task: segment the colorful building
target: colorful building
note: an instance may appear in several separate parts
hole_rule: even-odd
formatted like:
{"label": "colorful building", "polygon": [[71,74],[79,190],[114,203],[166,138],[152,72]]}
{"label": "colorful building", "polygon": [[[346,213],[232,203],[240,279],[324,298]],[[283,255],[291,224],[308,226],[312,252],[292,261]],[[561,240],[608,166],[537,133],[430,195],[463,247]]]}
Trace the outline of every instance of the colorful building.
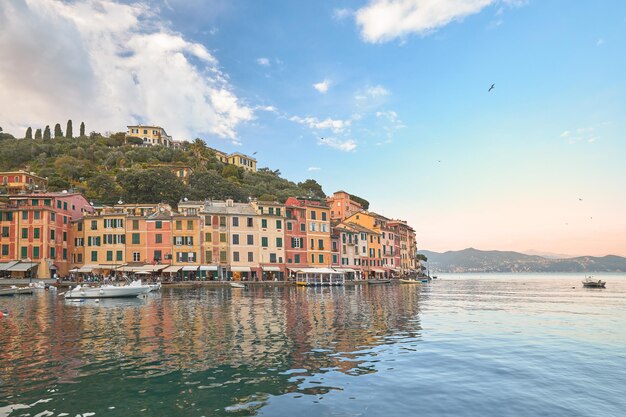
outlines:
{"label": "colorful building", "polygon": [[258,251],[258,263],[261,268],[261,278],[264,280],[283,280],[286,275],[285,265],[286,253],[285,230],[286,226],[285,222],[286,218],[285,206],[277,202],[260,202],[256,201],[251,203],[258,217],[257,216],[260,243]]}
{"label": "colorful building", "polygon": [[38,191],[45,192],[47,185],[47,179],[39,176],[31,172],[28,172],[21,170],[14,171],[0,172],[0,187],[4,188],[5,192],[8,194],[33,193]]}
{"label": "colorful building", "polygon": [[156,146],[173,147],[173,141],[171,136],[167,135],[166,131],[161,126],[137,125],[128,126],[127,136],[132,137],[140,138],[143,142],[142,146],[147,147]]}
{"label": "colorful building", "polygon": [[257,172],[257,162],[255,158],[246,155],[241,153],[236,152],[228,155],[227,163],[231,165],[236,165],[234,166],[240,167],[248,171]]}
{"label": "colorful building", "polygon": [[285,203],[285,250],[286,264],[287,268],[298,268],[308,266],[307,249],[307,210],[297,198],[289,198]]}
{"label": "colorful building", "polygon": [[363,210],[363,208],[361,204],[353,200],[350,194],[344,191],[336,191],[331,197],[327,197],[327,203],[330,209],[330,218],[334,221],[342,221],[354,214]]}

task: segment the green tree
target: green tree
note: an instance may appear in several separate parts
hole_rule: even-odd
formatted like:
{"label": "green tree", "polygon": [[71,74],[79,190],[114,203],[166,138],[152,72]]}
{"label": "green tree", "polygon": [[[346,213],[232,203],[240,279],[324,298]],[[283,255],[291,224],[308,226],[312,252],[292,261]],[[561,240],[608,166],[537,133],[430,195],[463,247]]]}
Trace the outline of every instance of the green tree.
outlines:
{"label": "green tree", "polygon": [[44,130],[43,136],[43,140],[50,140],[51,138],[51,133],[49,125],[46,125],[45,129]]}
{"label": "green tree", "polygon": [[63,137],[63,133],[61,129],[61,127],[59,123],[58,122],[55,126],[54,131],[54,135],[55,139],[57,138],[61,138]]}
{"label": "green tree", "polygon": [[81,122],[80,127],[80,137],[84,137],[85,135],[85,126],[84,122]]}
{"label": "green tree", "polygon": [[224,178],[220,174],[215,171],[205,171],[203,172],[195,172],[190,176],[189,183],[189,193],[188,197],[193,200],[217,199],[222,200],[229,198],[240,202],[247,201],[247,195],[241,189]]}
{"label": "green tree", "polygon": [[88,167],[89,161],[79,159],[68,155],[57,157],[54,163],[54,166],[59,176],[69,181],[73,180],[76,181],[80,179],[84,174],[85,172],[89,172]]}
{"label": "green tree", "polygon": [[238,167],[234,165],[226,165],[222,170],[222,176],[226,178],[233,178],[237,180],[237,181],[243,178],[243,169]]}
{"label": "green tree", "polygon": [[140,169],[124,171],[119,174],[116,181],[121,185],[123,193],[124,200],[131,203],[137,203],[141,202],[154,203],[165,202],[175,207],[182,197],[187,194],[188,190],[186,186],[167,168],[154,168],[152,169]]}
{"label": "green tree", "polygon": [[71,119],[67,121],[66,132],[65,137],[69,139],[72,139],[73,137],[73,132],[72,121]]}
{"label": "green tree", "polygon": [[121,193],[121,190],[111,176],[104,173],[100,173],[88,180],[88,186],[87,197],[91,199],[95,199],[104,204],[114,204],[118,199]]}
{"label": "green tree", "polygon": [[25,139],[32,139],[32,128],[30,127],[28,127],[25,134]]}
{"label": "green tree", "polygon": [[42,138],[42,131],[39,127],[38,129],[36,129],[34,138],[36,139],[34,140],[41,140]]}
{"label": "green tree", "polygon": [[369,201],[366,200],[362,198],[352,194],[350,194],[351,199],[356,202],[360,204],[363,208],[364,210],[368,210],[369,208]]}
{"label": "green tree", "polygon": [[302,189],[306,194],[304,195],[308,197],[324,199],[326,196],[322,189],[321,185],[316,181],[312,179],[308,179],[303,182],[298,183],[298,187]]}

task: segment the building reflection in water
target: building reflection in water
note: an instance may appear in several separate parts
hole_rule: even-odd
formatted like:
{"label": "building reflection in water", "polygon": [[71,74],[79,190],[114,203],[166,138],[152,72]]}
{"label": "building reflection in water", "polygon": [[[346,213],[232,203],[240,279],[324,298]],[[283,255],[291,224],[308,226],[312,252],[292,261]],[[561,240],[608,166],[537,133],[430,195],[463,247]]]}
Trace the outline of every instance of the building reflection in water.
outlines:
{"label": "building reflection in water", "polygon": [[[351,287],[319,288],[289,288],[255,287],[244,290],[228,288],[204,288],[191,290],[163,289],[161,294],[152,294],[146,299],[88,301],[83,303],[69,302],[48,293],[8,300],[4,303],[14,314],[0,322],[0,406],[10,404],[1,400],[20,394],[27,397],[30,390],[34,399],[44,391],[70,384],[118,384],[136,386],[139,380],[157,381],[165,377],[179,389],[194,379],[200,379],[198,387],[227,392],[229,387],[249,385],[248,393],[253,396],[263,392],[274,394],[298,391],[309,393],[309,388],[299,387],[303,377],[334,370],[352,375],[376,371],[370,360],[377,346],[393,342],[399,337],[418,339],[420,330],[419,317],[420,288],[415,286],[357,286]],[[178,406],[201,401],[202,393],[193,394],[186,401],[176,390]]]}

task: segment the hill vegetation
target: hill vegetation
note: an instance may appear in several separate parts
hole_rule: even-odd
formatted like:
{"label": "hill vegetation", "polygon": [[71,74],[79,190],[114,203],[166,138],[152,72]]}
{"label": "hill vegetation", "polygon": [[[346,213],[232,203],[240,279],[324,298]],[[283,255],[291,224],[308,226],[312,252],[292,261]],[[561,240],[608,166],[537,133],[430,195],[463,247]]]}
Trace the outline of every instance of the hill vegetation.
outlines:
{"label": "hill vegetation", "polygon": [[[80,124],[80,136],[72,138],[72,123],[68,120],[65,135],[57,122],[52,135],[49,125],[42,130],[36,128],[33,139],[33,130],[29,127],[21,139],[0,130],[0,171],[23,169],[48,178],[48,190],[57,191],[73,188],[83,193],[91,200],[105,204],[112,204],[121,199],[126,203],[141,202],[155,203],[164,201],[175,206],[184,197],[195,200],[232,198],[236,201],[244,202],[251,198],[284,202],[290,195],[324,199],[325,194],[320,184],[312,179],[296,183],[281,177],[280,171],[262,168],[252,173],[238,167],[221,163],[200,138],[191,143],[185,142],[181,149],[160,147],[139,147],[141,139],[129,137],[123,132],[103,135],[94,131],[86,136],[84,123]],[[186,185],[174,174],[177,165],[190,167],[193,171]]]}

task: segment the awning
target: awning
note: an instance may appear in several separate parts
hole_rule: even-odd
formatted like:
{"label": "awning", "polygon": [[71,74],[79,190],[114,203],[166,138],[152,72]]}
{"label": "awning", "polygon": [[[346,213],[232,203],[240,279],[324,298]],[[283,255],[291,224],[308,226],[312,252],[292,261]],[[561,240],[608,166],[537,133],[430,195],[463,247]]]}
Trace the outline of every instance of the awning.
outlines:
{"label": "awning", "polygon": [[329,268],[293,268],[291,270],[297,273],[314,274],[314,273],[321,274],[340,274],[344,272],[339,272]]}
{"label": "awning", "polygon": [[0,263],[0,271],[5,271],[9,268],[19,263],[21,261],[9,261],[11,262]]}
{"label": "awning", "polygon": [[17,272],[25,272],[29,270],[38,265],[38,263],[28,262],[22,262],[15,264],[6,269],[6,271]]}
{"label": "awning", "polygon": [[251,268],[246,266],[231,266],[230,269],[233,272],[250,272],[251,270]]}
{"label": "awning", "polygon": [[168,266],[161,272],[168,273],[175,273],[181,270],[183,268],[179,266]]}
{"label": "awning", "polygon": [[93,269],[96,269],[100,266],[98,265],[83,265],[82,267],[78,268],[78,270],[77,272],[83,273],[92,272]]}
{"label": "awning", "polygon": [[137,272],[145,270],[144,268],[146,265],[139,266],[135,265],[137,266],[123,266],[118,268],[118,271],[125,272]]}
{"label": "awning", "polygon": [[334,268],[335,270],[339,272],[352,273],[356,273],[357,271],[353,269],[349,268]]}
{"label": "awning", "polygon": [[80,268],[72,268],[74,269],[70,269],[68,272],[72,273],[76,273],[80,271]]}
{"label": "awning", "polygon": [[134,274],[138,275],[149,275],[152,273],[149,271],[139,271]]}
{"label": "awning", "polygon": [[386,271],[379,269],[372,269],[373,272],[378,273],[384,274]]}
{"label": "awning", "polygon": [[200,271],[217,271],[218,269],[217,265],[201,265],[200,267]]}
{"label": "awning", "polygon": [[280,267],[274,266],[262,266],[263,271],[274,272],[279,272],[281,271]]}
{"label": "awning", "polygon": [[198,270],[198,266],[185,266],[181,269],[184,271],[196,271]]}
{"label": "awning", "polygon": [[140,271],[155,272],[161,271],[163,269],[167,267],[167,265],[159,264],[154,265],[150,264],[149,265],[145,265],[140,267]]}

